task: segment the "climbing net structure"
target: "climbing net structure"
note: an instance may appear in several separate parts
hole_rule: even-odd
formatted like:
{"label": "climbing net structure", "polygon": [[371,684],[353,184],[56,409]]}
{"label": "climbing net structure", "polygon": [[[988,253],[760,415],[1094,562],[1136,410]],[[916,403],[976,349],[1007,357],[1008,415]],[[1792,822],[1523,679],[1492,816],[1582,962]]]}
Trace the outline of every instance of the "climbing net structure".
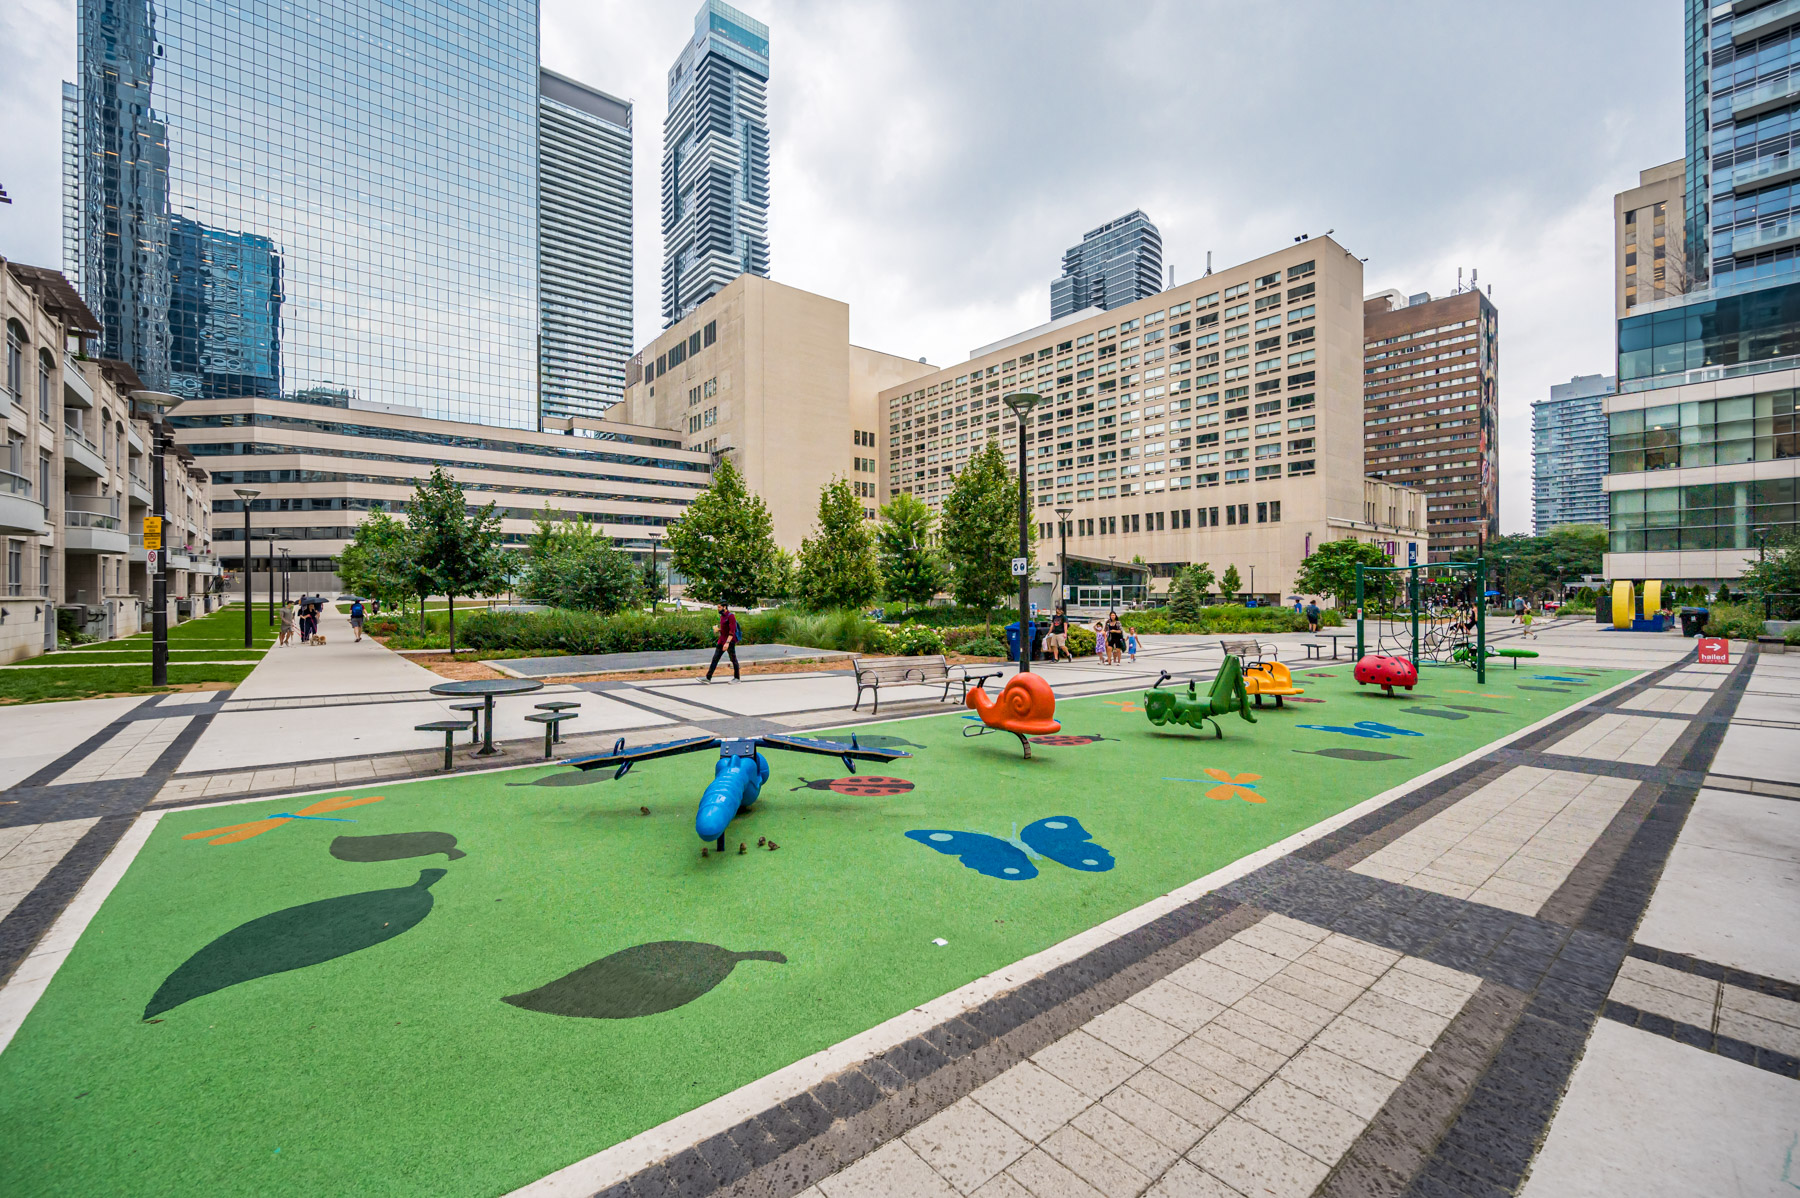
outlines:
{"label": "climbing net structure", "polygon": [[[1479,682],[1485,683],[1486,644],[1485,639],[1486,561],[1386,567],[1356,567],[1357,659],[1368,653],[1405,658],[1417,665],[1466,665],[1476,669]],[[1369,612],[1374,599],[1386,610]],[[1393,603],[1380,602],[1392,595]]]}

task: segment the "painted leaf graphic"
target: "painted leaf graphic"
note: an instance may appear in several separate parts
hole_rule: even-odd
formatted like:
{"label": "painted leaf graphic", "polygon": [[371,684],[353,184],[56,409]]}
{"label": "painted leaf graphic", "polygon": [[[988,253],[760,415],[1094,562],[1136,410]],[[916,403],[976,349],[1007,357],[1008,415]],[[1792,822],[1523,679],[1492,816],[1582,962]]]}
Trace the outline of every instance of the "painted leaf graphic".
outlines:
{"label": "painted leaf graphic", "polygon": [[434,906],[430,887],[447,873],[442,869],[424,869],[414,885],[341,896],[287,908],[242,924],[204,946],[167,977],[145,1008],[144,1019],[150,1019],[195,998],[251,980],[314,965],[370,947],[404,933],[424,919]]}
{"label": "painted leaf graphic", "polygon": [[1332,747],[1318,750],[1306,750],[1296,749],[1291,751],[1298,753],[1326,756],[1338,759],[1363,762],[1394,760],[1407,760],[1402,755],[1347,748]]}
{"label": "painted leaf graphic", "polygon": [[396,860],[441,853],[451,861],[467,855],[456,847],[457,839],[451,833],[432,831],[358,836],[341,836],[334,839],[329,848],[330,854],[336,859],[353,862],[374,862]]}
{"label": "painted leaf graphic", "polygon": [[511,1005],[540,1013],[586,1018],[619,1019],[640,1017],[676,1009],[702,996],[728,977],[739,961],[754,960],[785,964],[788,958],[776,951],[735,952],[706,942],[662,941],[637,945],[609,955],[535,989],[502,998]]}

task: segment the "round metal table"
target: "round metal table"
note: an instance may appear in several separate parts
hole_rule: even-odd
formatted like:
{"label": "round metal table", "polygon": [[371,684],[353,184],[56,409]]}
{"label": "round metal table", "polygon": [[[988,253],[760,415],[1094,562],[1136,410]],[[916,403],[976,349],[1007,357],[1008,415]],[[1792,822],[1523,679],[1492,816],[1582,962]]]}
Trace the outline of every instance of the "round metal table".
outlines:
{"label": "round metal table", "polygon": [[518,678],[503,678],[456,681],[441,683],[430,688],[430,694],[448,697],[479,697],[485,702],[482,747],[476,751],[475,756],[490,756],[503,752],[493,745],[494,702],[497,696],[529,693],[542,689],[544,684],[539,680]]}

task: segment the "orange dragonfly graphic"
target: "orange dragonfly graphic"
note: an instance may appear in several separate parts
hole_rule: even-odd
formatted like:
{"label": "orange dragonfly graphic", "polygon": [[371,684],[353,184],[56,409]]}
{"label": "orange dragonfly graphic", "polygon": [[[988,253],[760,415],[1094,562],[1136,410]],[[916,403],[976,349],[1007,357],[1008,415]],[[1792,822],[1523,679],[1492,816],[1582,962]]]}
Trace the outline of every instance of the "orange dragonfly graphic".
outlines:
{"label": "orange dragonfly graphic", "polygon": [[1141,712],[1143,709],[1131,701],[1122,701],[1106,700],[1102,702],[1108,705],[1118,706],[1122,713],[1128,713]]}
{"label": "orange dragonfly graphic", "polygon": [[382,797],[358,798],[344,796],[315,802],[295,813],[280,813],[263,819],[186,834],[181,839],[190,840],[218,837],[208,841],[212,844],[226,844],[247,840],[297,819],[327,820],[331,822],[357,822],[353,820],[329,818],[321,813],[382,801]]}
{"label": "orange dragonfly graphic", "polygon": [[[1267,801],[1257,793],[1254,783],[1261,779],[1261,775],[1250,773],[1232,774],[1216,768],[1206,768],[1203,772],[1212,780],[1218,783],[1206,792],[1206,798],[1221,801],[1240,798],[1247,802],[1261,804]],[[1164,778],[1168,780],[1198,782],[1204,784],[1204,780],[1187,778]]]}

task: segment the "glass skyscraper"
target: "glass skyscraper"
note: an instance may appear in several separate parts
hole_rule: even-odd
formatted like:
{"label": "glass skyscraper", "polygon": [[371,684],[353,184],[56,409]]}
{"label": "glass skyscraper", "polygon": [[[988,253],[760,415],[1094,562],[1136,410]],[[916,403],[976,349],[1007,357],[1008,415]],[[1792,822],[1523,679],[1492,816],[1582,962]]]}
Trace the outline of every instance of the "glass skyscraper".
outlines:
{"label": "glass skyscraper", "polygon": [[1163,289],[1162,243],[1159,231],[1140,209],[1085,233],[1080,243],[1067,250],[1063,257],[1063,275],[1051,283],[1051,316],[1054,320],[1092,306],[1109,310],[1158,293]]}
{"label": "glass skyscraper", "polygon": [[664,238],[663,308],[666,328],[742,273],[768,277],[769,134],[766,93],[770,70],[769,28],[719,0],[705,0],[695,20],[695,32],[669,72],[662,172],[662,223]]}
{"label": "glass skyscraper", "polygon": [[74,103],[73,273],[105,328],[103,353],[131,362],[150,387],[192,397],[335,394],[420,408],[432,417],[529,428],[538,421],[539,245],[538,192],[539,123],[538,8],[531,0],[464,0],[456,4],[384,5],[362,0],[252,0],[229,7],[192,0],[79,0],[80,73]]}
{"label": "glass skyscraper", "polygon": [[540,148],[539,197],[542,342],[540,382],[544,417],[599,416],[622,398],[625,362],[632,353],[632,109],[629,103],[549,71],[540,72]]}
{"label": "glass skyscraper", "polygon": [[1587,524],[1607,527],[1609,508],[1603,484],[1608,465],[1608,429],[1603,397],[1613,393],[1616,379],[1602,375],[1576,376],[1568,383],[1551,386],[1549,399],[1532,403],[1533,463],[1533,534],[1542,535],[1561,524]]}

